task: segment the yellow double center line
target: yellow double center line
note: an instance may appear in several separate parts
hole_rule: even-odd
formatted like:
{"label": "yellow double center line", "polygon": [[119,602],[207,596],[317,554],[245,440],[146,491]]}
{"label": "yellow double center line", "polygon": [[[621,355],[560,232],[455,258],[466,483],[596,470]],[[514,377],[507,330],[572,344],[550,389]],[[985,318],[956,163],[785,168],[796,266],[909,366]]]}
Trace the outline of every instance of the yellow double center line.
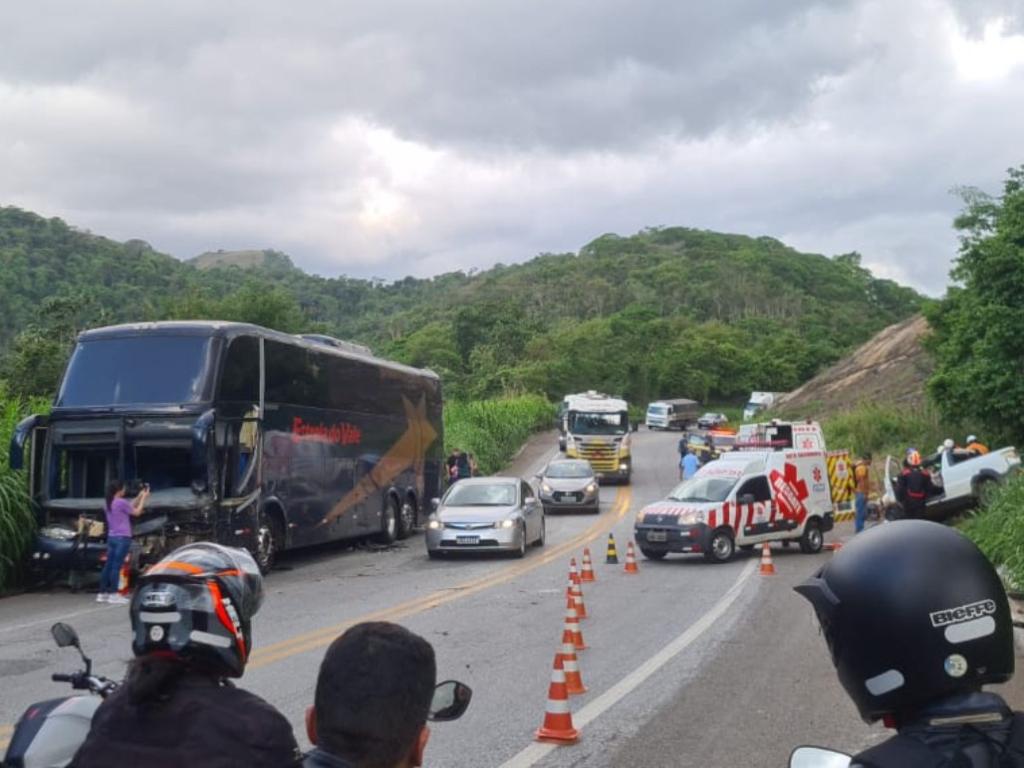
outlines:
{"label": "yellow double center line", "polygon": [[596,521],[587,529],[570,540],[556,546],[545,548],[543,555],[483,577],[384,609],[296,636],[255,650],[248,664],[248,669],[257,669],[305,652],[328,645],[342,632],[355,624],[367,621],[397,621],[436,607],[462,599],[511,580],[542,566],[589,542],[607,531],[623,518],[630,508],[631,492],[629,487],[619,488],[614,501],[611,514]]}
{"label": "yellow double center line", "polygon": [[[542,555],[503,569],[497,573],[489,575],[381,610],[305,633],[254,650],[247,669],[258,669],[300,654],[329,645],[340,634],[353,625],[366,621],[397,621],[436,607],[462,599],[507,582],[549,563],[605,533],[623,518],[629,510],[631,501],[631,488],[624,487],[619,489],[613,502],[611,514],[600,518],[584,531],[568,541],[552,547],[545,547]],[[13,725],[0,725],[0,752],[6,748],[13,732]]]}

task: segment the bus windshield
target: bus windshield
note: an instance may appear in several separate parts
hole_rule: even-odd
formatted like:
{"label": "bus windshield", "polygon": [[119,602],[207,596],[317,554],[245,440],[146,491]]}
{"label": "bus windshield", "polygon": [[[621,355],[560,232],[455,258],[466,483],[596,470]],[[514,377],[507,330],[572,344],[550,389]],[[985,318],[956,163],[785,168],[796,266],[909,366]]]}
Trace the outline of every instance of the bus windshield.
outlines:
{"label": "bus windshield", "polygon": [[184,404],[198,402],[202,398],[206,373],[209,368],[210,338],[201,336],[146,335],[126,337],[104,338],[80,342],[72,354],[56,403],[56,407],[89,407],[146,404]]}
{"label": "bus windshield", "polygon": [[622,434],[627,431],[627,418],[624,412],[612,413],[596,413],[570,412],[570,431],[575,434],[586,435],[611,435]]}

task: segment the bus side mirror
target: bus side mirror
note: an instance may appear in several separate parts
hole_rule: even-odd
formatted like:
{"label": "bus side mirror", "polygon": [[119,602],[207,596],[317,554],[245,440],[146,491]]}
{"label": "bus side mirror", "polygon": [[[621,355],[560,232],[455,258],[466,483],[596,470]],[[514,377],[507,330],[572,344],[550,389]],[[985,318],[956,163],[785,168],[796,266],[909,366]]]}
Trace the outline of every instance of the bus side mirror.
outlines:
{"label": "bus side mirror", "polygon": [[193,424],[191,429],[192,435],[191,465],[192,481],[192,487],[195,492],[200,493],[206,491],[209,486],[208,446],[209,436],[214,424],[216,412],[213,408],[202,413]]}

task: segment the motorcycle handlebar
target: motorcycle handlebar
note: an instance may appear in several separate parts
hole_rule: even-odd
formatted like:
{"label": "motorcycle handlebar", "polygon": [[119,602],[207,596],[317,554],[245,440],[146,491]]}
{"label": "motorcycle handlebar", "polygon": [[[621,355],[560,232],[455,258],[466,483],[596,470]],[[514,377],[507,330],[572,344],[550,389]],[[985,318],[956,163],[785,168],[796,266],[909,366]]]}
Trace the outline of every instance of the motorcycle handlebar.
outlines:
{"label": "motorcycle handlebar", "polygon": [[58,673],[54,673],[51,677],[52,681],[57,682],[62,682],[71,683],[75,681],[75,676],[73,675]]}

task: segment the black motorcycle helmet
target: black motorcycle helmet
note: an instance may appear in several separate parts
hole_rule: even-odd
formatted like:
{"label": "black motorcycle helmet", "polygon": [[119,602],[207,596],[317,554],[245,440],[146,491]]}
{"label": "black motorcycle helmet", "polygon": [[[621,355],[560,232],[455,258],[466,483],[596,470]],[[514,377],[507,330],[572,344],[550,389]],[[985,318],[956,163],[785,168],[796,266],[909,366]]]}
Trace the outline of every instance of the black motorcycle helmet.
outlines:
{"label": "black motorcycle helmet", "polygon": [[1014,674],[1014,654],[1011,617],[1004,587],[992,564],[969,539],[949,527],[928,521],[908,520],[881,525],[858,535],[821,569],[795,590],[814,605],[840,681],[867,723],[888,715],[898,722],[930,702],[957,693],[978,690],[983,684],[1004,682]]}
{"label": "black motorcycle helmet", "polygon": [[136,656],[152,654],[171,654],[200,671],[221,677],[241,677],[252,646],[251,620],[260,607],[263,597],[262,578],[255,562],[248,552],[212,543],[194,543],[176,549],[143,574],[133,597],[130,610],[133,630],[133,650]]}

